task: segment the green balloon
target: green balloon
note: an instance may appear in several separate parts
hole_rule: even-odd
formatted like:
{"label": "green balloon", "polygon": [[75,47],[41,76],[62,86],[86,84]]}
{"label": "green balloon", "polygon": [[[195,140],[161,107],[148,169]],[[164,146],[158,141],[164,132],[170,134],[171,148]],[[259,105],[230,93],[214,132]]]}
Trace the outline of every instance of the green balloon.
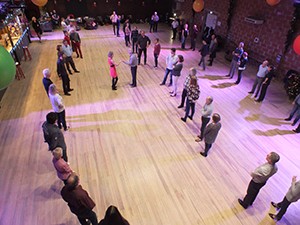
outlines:
{"label": "green balloon", "polygon": [[14,60],[10,54],[4,47],[0,45],[0,90],[4,89],[14,80],[16,72],[16,66]]}

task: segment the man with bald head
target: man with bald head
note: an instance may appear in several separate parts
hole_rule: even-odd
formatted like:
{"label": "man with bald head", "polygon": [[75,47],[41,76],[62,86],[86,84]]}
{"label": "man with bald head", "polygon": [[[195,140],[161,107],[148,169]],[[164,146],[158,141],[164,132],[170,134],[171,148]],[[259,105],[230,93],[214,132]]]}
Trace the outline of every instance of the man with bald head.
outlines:
{"label": "man with bald head", "polygon": [[71,212],[75,214],[82,225],[89,225],[90,223],[93,225],[98,225],[97,217],[95,212],[92,210],[95,206],[95,204],[88,194],[82,187],[79,183],[79,178],[76,174],[72,173],[68,178],[66,182],[66,185],[62,188],[61,193],[63,200],[67,202]]}

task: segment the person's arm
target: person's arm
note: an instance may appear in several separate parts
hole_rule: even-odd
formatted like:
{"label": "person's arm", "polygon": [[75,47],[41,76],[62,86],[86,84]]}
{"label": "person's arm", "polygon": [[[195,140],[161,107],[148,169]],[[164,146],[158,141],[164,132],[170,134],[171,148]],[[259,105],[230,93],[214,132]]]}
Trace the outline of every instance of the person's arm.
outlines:
{"label": "person's arm", "polygon": [[151,43],[151,41],[148,36],[147,40],[147,44],[146,48],[148,48],[148,47]]}

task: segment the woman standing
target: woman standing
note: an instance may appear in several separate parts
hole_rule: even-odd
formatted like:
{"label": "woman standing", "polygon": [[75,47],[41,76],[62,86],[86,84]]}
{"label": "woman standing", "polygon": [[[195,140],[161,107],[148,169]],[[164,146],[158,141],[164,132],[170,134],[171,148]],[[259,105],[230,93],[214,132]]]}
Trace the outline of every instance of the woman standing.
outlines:
{"label": "woman standing", "polygon": [[116,66],[118,66],[118,64],[115,64],[113,60],[113,57],[114,55],[112,51],[109,51],[108,56],[108,63],[110,67],[110,75],[112,78],[112,90],[117,90],[117,87],[116,86],[118,81],[118,77],[116,69]]}
{"label": "woman standing", "polygon": [[173,91],[172,91],[170,96],[173,97],[175,97],[177,93],[177,84],[179,77],[180,77],[183,66],[183,63],[184,59],[182,55],[178,55],[178,61],[176,65],[174,67],[171,73],[173,87]]}
{"label": "woman standing", "polygon": [[52,83],[49,87],[49,98],[52,105],[52,107],[55,113],[57,114],[58,118],[57,122],[60,129],[63,127],[66,132],[68,129],[65,118],[65,109],[62,98],[58,93],[56,86],[53,84]]}
{"label": "woman standing", "polygon": [[38,37],[40,42],[41,42],[41,39],[42,31],[40,23],[37,21],[36,17],[32,17],[32,26]]}
{"label": "woman standing", "polygon": [[153,54],[154,52],[154,58],[155,64],[154,68],[156,69],[158,66],[158,58],[161,50],[161,46],[159,40],[159,38],[156,38],[155,41],[154,50]]}
{"label": "woman standing", "polygon": [[[192,121],[195,110],[195,103],[198,98],[199,98],[200,94],[200,88],[197,81],[197,78],[193,76],[190,81],[189,85],[187,87],[187,93],[186,106],[186,110],[185,117],[182,117],[181,120],[185,122],[188,116]],[[191,114],[189,117],[190,110],[191,108]]]}

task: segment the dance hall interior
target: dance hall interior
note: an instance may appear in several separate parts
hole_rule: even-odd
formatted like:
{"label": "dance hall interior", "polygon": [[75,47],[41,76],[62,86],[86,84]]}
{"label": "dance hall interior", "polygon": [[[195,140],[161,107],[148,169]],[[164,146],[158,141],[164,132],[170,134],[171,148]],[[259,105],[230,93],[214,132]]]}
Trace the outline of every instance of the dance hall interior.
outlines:
{"label": "dance hall interior", "polygon": [[[279,221],[269,216],[279,213],[271,203],[280,203],[300,177],[300,139],[299,110],[290,118],[291,111],[297,103],[294,99],[300,94],[300,1],[294,0],[99,0],[0,0],[1,12],[7,14],[1,20],[1,45],[13,59],[16,72],[8,85],[1,84],[0,115],[0,225],[70,225],[81,224],[60,193],[66,184],[58,177],[53,163],[53,156],[45,139],[43,129],[47,114],[54,111],[42,81],[44,77],[43,70],[48,68],[51,74],[50,79],[56,87],[64,105],[67,130],[61,129],[67,147],[68,165],[79,177],[79,183],[96,205],[93,209],[99,222],[104,218],[107,208],[112,205],[117,207],[121,215],[132,225],[300,225],[300,202],[292,201],[283,217]],[[78,71],[65,69],[70,80],[70,88],[66,95],[62,87],[63,78],[58,76],[58,57],[57,45],[63,45],[64,30],[70,28],[80,36],[81,57],[74,52],[71,57]],[[256,168],[267,163],[270,152],[278,153],[280,159],[276,164],[278,171],[268,179],[259,192],[254,202],[244,208],[239,201],[244,199]],[[132,43],[125,44],[125,23],[131,24],[130,33],[135,27],[149,38],[146,64],[142,53],[137,67],[136,86],[130,85],[132,81],[131,68],[128,64],[132,53]],[[213,98],[213,114],[218,113],[221,127],[206,157],[202,154],[207,144],[206,129],[215,124],[212,115],[201,140],[195,141],[200,133],[203,109],[209,96]],[[200,90],[199,98],[194,100],[195,114],[184,121],[186,106],[179,108],[186,79],[194,67],[197,80]],[[175,54],[183,57],[183,68],[178,79],[176,93],[169,83],[170,73],[165,84],[161,86],[166,70],[166,61],[173,48],[177,49]],[[266,59],[274,71],[274,78],[262,84],[262,88],[267,87],[266,94],[261,102],[250,92],[261,65]],[[241,42],[245,43],[242,51],[248,53],[248,61],[242,73],[241,81],[237,84],[240,60],[231,79],[228,75],[235,52]],[[218,44],[213,64],[209,65],[211,51],[205,57],[206,67],[199,63],[202,56],[204,42],[210,42],[212,33],[216,36]],[[109,52],[113,53],[114,68],[118,78],[116,87],[112,88],[111,65],[108,59]],[[111,17],[114,11],[119,17],[119,35],[114,33]],[[0,55],[0,76],[4,76],[9,63]],[[154,53],[156,38],[160,41],[160,51],[156,68]],[[41,29],[40,39],[32,24],[32,17],[36,17]],[[188,24],[188,33],[185,38],[184,24]],[[62,26],[61,18],[66,18],[66,28]],[[174,19],[180,23],[177,27],[173,24]],[[195,49],[190,47],[194,38]],[[152,16],[156,16],[160,19],[156,22]],[[198,30],[195,36],[194,24]],[[14,17],[19,17],[14,25]]]}

